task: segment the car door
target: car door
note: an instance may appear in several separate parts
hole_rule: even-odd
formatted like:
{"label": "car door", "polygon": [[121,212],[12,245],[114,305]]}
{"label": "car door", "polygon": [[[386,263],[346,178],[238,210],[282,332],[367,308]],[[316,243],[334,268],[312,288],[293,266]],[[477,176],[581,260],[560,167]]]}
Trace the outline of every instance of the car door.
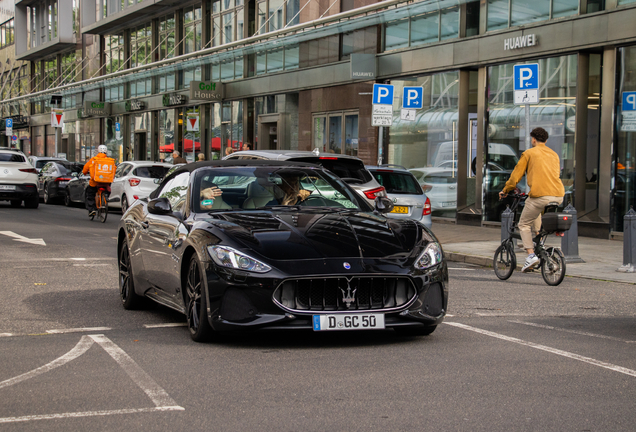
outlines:
{"label": "car door", "polygon": [[38,188],[40,197],[43,197],[44,193],[44,189],[49,173],[52,169],[52,162],[48,162],[50,163],[47,163],[43,166],[38,174]]}
{"label": "car door", "polygon": [[[150,284],[158,289],[156,296],[163,297],[164,301],[175,302],[178,306],[181,303],[177,297],[181,288],[180,277],[180,249],[187,235],[188,230],[179,218],[174,215],[157,215],[148,213],[144,222],[144,227],[140,236],[140,246],[142,250],[143,262]],[[185,172],[178,175],[163,185],[157,195],[158,198],[166,198],[170,201],[173,211],[182,211],[185,204],[189,184],[190,172]]]}

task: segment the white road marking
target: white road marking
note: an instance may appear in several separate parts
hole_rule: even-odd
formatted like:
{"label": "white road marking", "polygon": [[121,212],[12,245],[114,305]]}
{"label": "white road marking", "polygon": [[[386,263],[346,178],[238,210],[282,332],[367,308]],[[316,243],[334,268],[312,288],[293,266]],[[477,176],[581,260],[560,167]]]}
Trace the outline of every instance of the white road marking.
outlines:
{"label": "white road marking", "polygon": [[47,330],[46,333],[53,334],[61,334],[81,332],[105,331],[108,331],[112,329],[108,327],[88,327],[86,328],[79,328],[61,329],[57,329]]}
{"label": "white road marking", "polygon": [[39,420],[111,415],[150,412],[182,411],[186,409],[177,404],[144,370],[140,368],[134,360],[119,347],[103,335],[84,335],[73,349],[66,354],[47,364],[31,371],[10,379],[0,382],[0,389],[29,379],[42,374],[65,364],[81,356],[95,343],[99,345],[122,367],[127,374],[147,395],[156,406],[153,408],[138,408],[114,410],[92,411],[68,413],[61,413],[14,417],[0,418],[0,423],[8,423],[23,422]]}
{"label": "white road marking", "polygon": [[177,405],[175,401],[129,356],[119,347],[103,335],[90,335],[89,337],[103,348],[124,370],[135,383],[144,391],[157,407],[172,407]]}
{"label": "white road marking", "polygon": [[178,327],[187,326],[187,323],[167,323],[163,324],[145,324],[142,326],[148,329],[159,328],[163,328]]}
{"label": "white road marking", "polygon": [[97,416],[118,415],[125,414],[172,411],[183,411],[185,408],[178,406],[163,406],[161,407],[130,409],[113,410],[99,411],[93,411],[69,413],[50,414],[15,417],[0,418],[0,423],[8,423],[25,422],[39,420],[56,419],[75,418]]}
{"label": "white road marking", "polygon": [[46,246],[46,244],[43,239],[39,238],[40,239],[30,239],[21,235],[15,233],[11,231],[0,231],[0,234],[11,237],[16,241],[32,244]]}
{"label": "white road marking", "polygon": [[636,341],[627,340],[609,336],[568,329],[554,327],[552,326],[538,324],[534,323],[515,320],[511,320],[508,322],[531,326],[545,329],[577,334],[585,336],[595,337],[627,343],[636,343]]}
{"label": "white road marking", "polygon": [[0,382],[0,389],[26,380],[42,374],[65,364],[77,358],[83,354],[93,345],[94,341],[87,336],[82,336],[82,337],[76,346],[66,354],[51,362],[45,365],[31,371],[10,379]]}
{"label": "white road marking", "polygon": [[0,333],[0,337],[9,337],[14,335],[11,333]]}
{"label": "white road marking", "polygon": [[455,322],[445,322],[445,324],[471,331],[492,337],[526,346],[586,363],[624,374],[629,376],[636,377],[636,371],[612,364],[576,354],[542,345],[507,336]]}
{"label": "white road marking", "polygon": [[453,268],[449,267],[448,270],[456,270],[469,271],[473,271],[477,269],[472,268]]}
{"label": "white road marking", "polygon": [[90,267],[107,266],[111,266],[114,264],[112,263],[87,263],[85,264],[73,264],[73,266],[82,267]]}

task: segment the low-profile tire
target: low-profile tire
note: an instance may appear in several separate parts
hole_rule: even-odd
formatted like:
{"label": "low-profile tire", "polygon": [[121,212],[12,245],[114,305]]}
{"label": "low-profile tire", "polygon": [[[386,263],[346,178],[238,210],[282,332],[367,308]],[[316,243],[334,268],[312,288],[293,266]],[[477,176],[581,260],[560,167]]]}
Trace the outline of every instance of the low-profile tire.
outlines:
{"label": "low-profile tire", "polygon": [[70,207],[71,207],[73,203],[72,202],[70,198],[70,191],[67,187],[66,192],[64,198],[64,202],[65,206]]}
{"label": "low-profile tire", "polygon": [[123,215],[126,211],[128,207],[128,204],[126,195],[123,195],[121,199],[121,209]]}
{"label": "low-profile tire", "polygon": [[143,298],[135,293],[134,287],[133,274],[129,250],[126,242],[124,241],[121,246],[118,265],[119,271],[119,282],[120,296],[124,309],[131,310],[139,309],[142,306]]}
{"label": "low-profile tire", "polygon": [[193,341],[200,342],[208,342],[212,337],[213,331],[208,321],[206,296],[204,286],[205,281],[202,271],[202,266],[196,254],[191,257],[185,282],[186,306],[187,324]]}
{"label": "low-profile tire", "polygon": [[51,195],[50,187],[50,183],[47,183],[44,188],[44,203],[48,205],[54,204],[53,203],[53,198]]}
{"label": "low-profile tire", "polygon": [[433,333],[437,327],[437,324],[432,326],[402,327],[395,327],[394,329],[399,335],[404,336],[427,336]]}
{"label": "low-profile tire", "polygon": [[10,206],[14,208],[18,208],[21,207],[22,201],[23,200],[11,200],[10,202]]}
{"label": "low-profile tire", "polygon": [[36,194],[24,200],[25,207],[28,208],[33,209],[37,209],[39,205],[39,196]]}
{"label": "low-profile tire", "polygon": [[511,244],[501,244],[495,252],[493,260],[493,268],[497,277],[501,280],[506,280],[511,277],[516,267],[516,255]]}

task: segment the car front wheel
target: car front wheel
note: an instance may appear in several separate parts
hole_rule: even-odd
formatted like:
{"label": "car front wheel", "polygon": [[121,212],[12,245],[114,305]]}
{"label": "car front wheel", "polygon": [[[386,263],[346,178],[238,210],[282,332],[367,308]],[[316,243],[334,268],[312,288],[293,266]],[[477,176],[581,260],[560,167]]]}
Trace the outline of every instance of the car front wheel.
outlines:
{"label": "car front wheel", "polygon": [[212,330],[207,317],[207,311],[205,291],[203,286],[204,280],[202,273],[202,267],[196,254],[191,257],[186,282],[186,311],[188,326],[193,341],[200,342],[209,341],[212,335]]}

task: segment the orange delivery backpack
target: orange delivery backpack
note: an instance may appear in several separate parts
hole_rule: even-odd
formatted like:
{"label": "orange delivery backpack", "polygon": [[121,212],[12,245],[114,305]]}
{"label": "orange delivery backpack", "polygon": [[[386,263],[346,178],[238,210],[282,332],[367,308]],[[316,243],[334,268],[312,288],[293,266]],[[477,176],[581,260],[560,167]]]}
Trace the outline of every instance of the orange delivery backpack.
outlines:
{"label": "orange delivery backpack", "polygon": [[90,176],[93,181],[100,183],[111,183],[114,181],[115,171],[115,160],[112,158],[102,158],[98,160],[94,160],[90,168]]}

